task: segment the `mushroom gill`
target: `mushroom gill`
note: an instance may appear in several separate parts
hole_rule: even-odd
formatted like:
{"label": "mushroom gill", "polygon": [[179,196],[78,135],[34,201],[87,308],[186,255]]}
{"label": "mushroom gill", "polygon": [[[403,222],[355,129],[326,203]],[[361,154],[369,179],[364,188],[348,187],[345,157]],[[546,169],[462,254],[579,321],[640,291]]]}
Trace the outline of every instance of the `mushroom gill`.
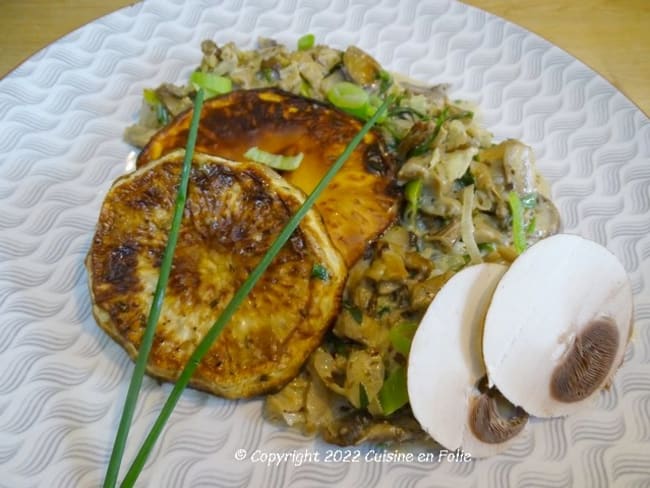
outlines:
{"label": "mushroom gill", "polygon": [[487,388],[487,378],[485,375],[479,383],[479,390],[482,394],[472,398],[469,410],[469,419],[468,424],[475,437],[486,444],[498,444],[503,443],[511,439],[521,432],[527,423],[528,415],[524,410],[511,404],[495,387]]}
{"label": "mushroom gill", "polygon": [[583,400],[596,391],[605,381],[613,365],[619,346],[619,331],[614,321],[609,317],[602,317],[593,321],[578,333],[562,361],[555,368],[551,376],[550,387],[550,394],[560,402],[574,402]]}

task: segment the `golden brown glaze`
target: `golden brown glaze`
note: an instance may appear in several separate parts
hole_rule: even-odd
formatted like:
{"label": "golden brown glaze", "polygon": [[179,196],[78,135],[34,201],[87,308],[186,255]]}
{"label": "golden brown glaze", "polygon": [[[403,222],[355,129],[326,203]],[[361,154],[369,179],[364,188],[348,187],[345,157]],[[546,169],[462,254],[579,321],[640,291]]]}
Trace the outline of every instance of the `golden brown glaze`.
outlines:
{"label": "golden brown glaze", "polygon": [[[175,380],[197,344],[262,257],[287,221],[304,200],[304,195],[269,168],[255,163],[238,163],[203,155],[195,155],[189,184],[188,197],[167,291],[150,358],[148,372],[164,380]],[[249,397],[276,389],[295,376],[306,358],[317,345],[339,308],[340,296],[346,275],[345,264],[333,245],[317,212],[311,210],[233,317],[198,368],[190,385],[230,398]],[[106,196],[87,260],[94,314],[99,324],[135,358],[145,326],[171,221],[184,151],[176,151],[117,180]],[[315,263],[323,266],[330,272],[328,281],[311,276]]]}
{"label": "golden brown glaze", "polygon": [[[239,161],[245,160],[244,153],[254,145],[274,154],[295,155],[302,152],[304,156],[300,167],[296,170],[282,173],[286,180],[309,194],[327,170],[363,125],[358,120],[324,104],[275,89],[239,90],[206,101],[202,113],[196,151]],[[397,196],[394,189],[394,165],[376,134],[370,132],[357,148],[316,203],[331,237],[349,266],[363,254],[367,245],[389,226],[397,214]],[[153,136],[138,158],[139,166],[186,144],[191,113],[185,112],[177,117],[172,123]]]}

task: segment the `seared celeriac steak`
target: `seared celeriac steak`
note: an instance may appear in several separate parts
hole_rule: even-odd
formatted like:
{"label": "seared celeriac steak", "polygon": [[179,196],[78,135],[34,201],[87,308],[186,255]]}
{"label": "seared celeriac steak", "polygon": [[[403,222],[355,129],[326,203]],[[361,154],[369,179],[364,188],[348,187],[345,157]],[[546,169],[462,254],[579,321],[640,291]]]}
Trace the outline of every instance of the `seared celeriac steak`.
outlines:
{"label": "seared celeriac steak", "polygon": [[[234,162],[215,157],[197,154],[193,161],[186,206],[169,282],[149,361],[148,373],[163,380],[175,381],[197,344],[262,257],[288,220],[304,201],[304,194],[266,166],[250,162]],[[331,241],[317,211],[312,209],[243,303],[200,364],[191,383],[193,387],[229,398],[249,397],[277,389],[296,375],[300,367],[319,342],[338,310],[346,272],[345,263]],[[99,325],[135,358],[142,338],[172,217],[184,151],[173,152],[117,180],[105,198],[87,260],[94,315]]]}
{"label": "seared celeriac steak", "polygon": [[[196,151],[239,161],[244,160],[244,154],[253,146],[274,154],[291,156],[303,153],[302,163],[298,169],[282,173],[284,178],[309,194],[363,125],[359,120],[325,104],[276,89],[234,91],[226,95],[207,100],[203,106]],[[394,188],[395,173],[392,159],[388,156],[378,135],[369,132],[316,203],[332,239],[349,266],[362,255],[368,243],[372,241],[395,220],[397,209],[397,195]],[[155,135],[139,155],[138,165],[154,160],[174,149],[185,146],[192,111],[182,114]]]}

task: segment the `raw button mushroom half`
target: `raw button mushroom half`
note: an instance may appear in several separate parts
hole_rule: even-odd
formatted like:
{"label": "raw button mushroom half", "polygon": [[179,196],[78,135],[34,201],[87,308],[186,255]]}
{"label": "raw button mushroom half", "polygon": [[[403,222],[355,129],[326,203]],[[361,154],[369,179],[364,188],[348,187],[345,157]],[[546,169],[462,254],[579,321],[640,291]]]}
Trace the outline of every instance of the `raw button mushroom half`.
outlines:
{"label": "raw button mushroom half", "polygon": [[427,310],[413,339],[408,361],[407,382],[409,399],[413,413],[424,430],[439,443],[449,450],[462,449],[477,458],[495,454],[507,448],[510,442],[524,427],[527,421],[527,413],[513,407],[494,389],[487,389],[486,372],[481,353],[482,324],[494,290],[506,269],[504,265],[483,263],[463,269],[450,279],[437,294]]}
{"label": "raw button mushroom half", "polygon": [[633,304],[631,287],[624,268],[614,255],[599,244],[574,235],[559,234],[536,243],[516,259],[497,286],[486,317],[483,341],[483,352],[489,379],[513,404],[520,406],[531,415],[542,417],[564,416],[584,407],[609,380],[621,363],[631,330]]}

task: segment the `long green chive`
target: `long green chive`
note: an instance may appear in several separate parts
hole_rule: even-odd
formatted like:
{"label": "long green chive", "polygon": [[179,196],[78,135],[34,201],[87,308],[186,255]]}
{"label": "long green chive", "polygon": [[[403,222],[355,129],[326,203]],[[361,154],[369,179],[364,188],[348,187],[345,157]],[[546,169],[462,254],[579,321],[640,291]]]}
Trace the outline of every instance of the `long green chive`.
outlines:
{"label": "long green chive", "polygon": [[182,168],[181,179],[177,193],[171,227],[161,263],[159,276],[146,325],[124,404],[122,413],[112,452],[103,486],[112,488],[116,486],[118,474],[135,408],[153,341],[156,327],[161,311],[169,276],[171,271],[173,256],[177,241],[181,222],[187,196],[187,190],[192,160],[198,129],[200,114],[204,99],[204,93],[201,88],[196,95],[194,110],[188,136],[187,146]]}
{"label": "long green chive", "polygon": [[147,458],[154,446],[182,393],[203,358],[240,305],[245,299],[281,249],[291,236],[305,215],[348,158],[386,109],[391,99],[387,98],[374,115],[365,124],[352,140],[338,159],[330,168],[294,215],[292,216],[256,267],[237,291],[218,318],[195,349],[173,387],[165,403],[125,477],[121,487],[132,487],[135,483],[146,462]]}

